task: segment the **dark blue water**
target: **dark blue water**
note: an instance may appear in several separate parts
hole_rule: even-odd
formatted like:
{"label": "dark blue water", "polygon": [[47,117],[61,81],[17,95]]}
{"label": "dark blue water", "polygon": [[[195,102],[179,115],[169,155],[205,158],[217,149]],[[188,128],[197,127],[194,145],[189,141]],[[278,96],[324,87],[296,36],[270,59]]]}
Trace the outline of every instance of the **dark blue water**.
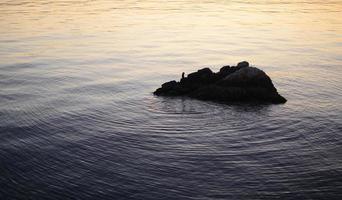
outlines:
{"label": "dark blue water", "polygon": [[[0,5],[0,199],[163,199],[342,199],[342,70],[341,19],[342,5],[341,1],[280,1],[270,0],[254,2],[248,1],[143,1],[19,1],[2,1]],[[173,79],[179,79],[183,71],[189,73],[203,66],[218,70],[221,65],[232,64],[246,59],[270,75],[279,92],[289,100],[285,105],[225,105],[182,98],[155,97],[151,94],[161,83]]]}

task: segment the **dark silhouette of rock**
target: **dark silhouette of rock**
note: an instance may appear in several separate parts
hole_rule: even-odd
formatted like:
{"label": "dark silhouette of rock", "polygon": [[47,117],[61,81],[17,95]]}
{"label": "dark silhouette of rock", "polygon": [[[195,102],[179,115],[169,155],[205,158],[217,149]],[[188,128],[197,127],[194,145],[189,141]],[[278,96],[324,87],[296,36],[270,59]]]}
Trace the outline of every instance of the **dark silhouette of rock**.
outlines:
{"label": "dark silhouette of rock", "polygon": [[237,66],[238,67],[240,68],[249,67],[249,63],[246,61],[241,61],[243,62],[239,62]]}
{"label": "dark silhouette of rock", "polygon": [[180,82],[172,81],[164,83],[161,88],[158,88],[154,93],[155,95],[168,96],[186,96],[202,100],[208,100],[224,102],[245,102],[276,103],[285,103],[287,100],[278,93],[270,78],[266,73],[259,69],[254,67],[249,67],[249,62],[244,61],[235,66],[223,66],[218,73],[214,73],[208,68],[204,68],[190,74],[186,77],[182,76]]}

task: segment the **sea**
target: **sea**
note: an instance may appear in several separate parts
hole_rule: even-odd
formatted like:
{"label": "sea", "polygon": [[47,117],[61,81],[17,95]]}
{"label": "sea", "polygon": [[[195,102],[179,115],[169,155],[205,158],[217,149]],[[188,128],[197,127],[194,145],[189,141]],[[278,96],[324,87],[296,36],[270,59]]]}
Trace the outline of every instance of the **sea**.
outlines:
{"label": "sea", "polygon": [[[82,200],[160,200],[193,200],[286,199],[301,200],[342,199],[342,0],[138,0],[0,0],[0,200],[61,200],[73,199]],[[175,98],[154,96],[153,91],[166,81],[180,80],[182,72],[188,74],[204,67],[217,71],[224,65],[234,65],[243,60],[265,71],[271,78],[279,93],[288,100],[284,105],[223,104],[196,100],[184,97]]]}

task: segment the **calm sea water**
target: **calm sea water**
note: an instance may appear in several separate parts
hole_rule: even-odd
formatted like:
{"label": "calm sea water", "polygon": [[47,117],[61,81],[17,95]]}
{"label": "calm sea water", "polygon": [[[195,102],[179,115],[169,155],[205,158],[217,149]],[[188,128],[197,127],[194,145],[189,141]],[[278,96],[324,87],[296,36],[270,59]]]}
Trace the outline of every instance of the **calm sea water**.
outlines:
{"label": "calm sea water", "polygon": [[[246,0],[168,1],[155,0],[137,1],[98,0],[88,1],[5,0],[0,2],[0,199],[207,199],[342,199],[342,0],[273,0],[251,1]],[[152,92],[165,81],[180,78],[182,72],[188,73],[203,67],[211,67],[214,71],[227,64],[234,64],[244,59],[267,72],[272,78],[279,92],[289,100],[285,105],[225,105],[182,98],[153,97]]]}

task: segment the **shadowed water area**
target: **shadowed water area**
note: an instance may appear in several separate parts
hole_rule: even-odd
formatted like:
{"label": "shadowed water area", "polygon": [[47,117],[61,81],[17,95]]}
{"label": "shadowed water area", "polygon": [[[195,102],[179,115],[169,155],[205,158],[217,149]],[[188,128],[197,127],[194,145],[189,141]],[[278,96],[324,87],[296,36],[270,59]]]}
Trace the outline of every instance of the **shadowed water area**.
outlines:
{"label": "shadowed water area", "polygon": [[[107,1],[103,0],[85,1],[26,1],[0,1],[0,199],[201,199],[342,199],[342,2],[338,0],[272,0],[250,1],[245,0],[171,1],[148,0],[144,1]],[[180,80],[182,72],[189,73],[208,66],[216,72],[223,65],[233,65],[242,60],[246,60],[268,73],[277,89],[289,102],[282,105],[226,105],[183,98],[156,97],[151,93],[164,82],[170,80]]]}

